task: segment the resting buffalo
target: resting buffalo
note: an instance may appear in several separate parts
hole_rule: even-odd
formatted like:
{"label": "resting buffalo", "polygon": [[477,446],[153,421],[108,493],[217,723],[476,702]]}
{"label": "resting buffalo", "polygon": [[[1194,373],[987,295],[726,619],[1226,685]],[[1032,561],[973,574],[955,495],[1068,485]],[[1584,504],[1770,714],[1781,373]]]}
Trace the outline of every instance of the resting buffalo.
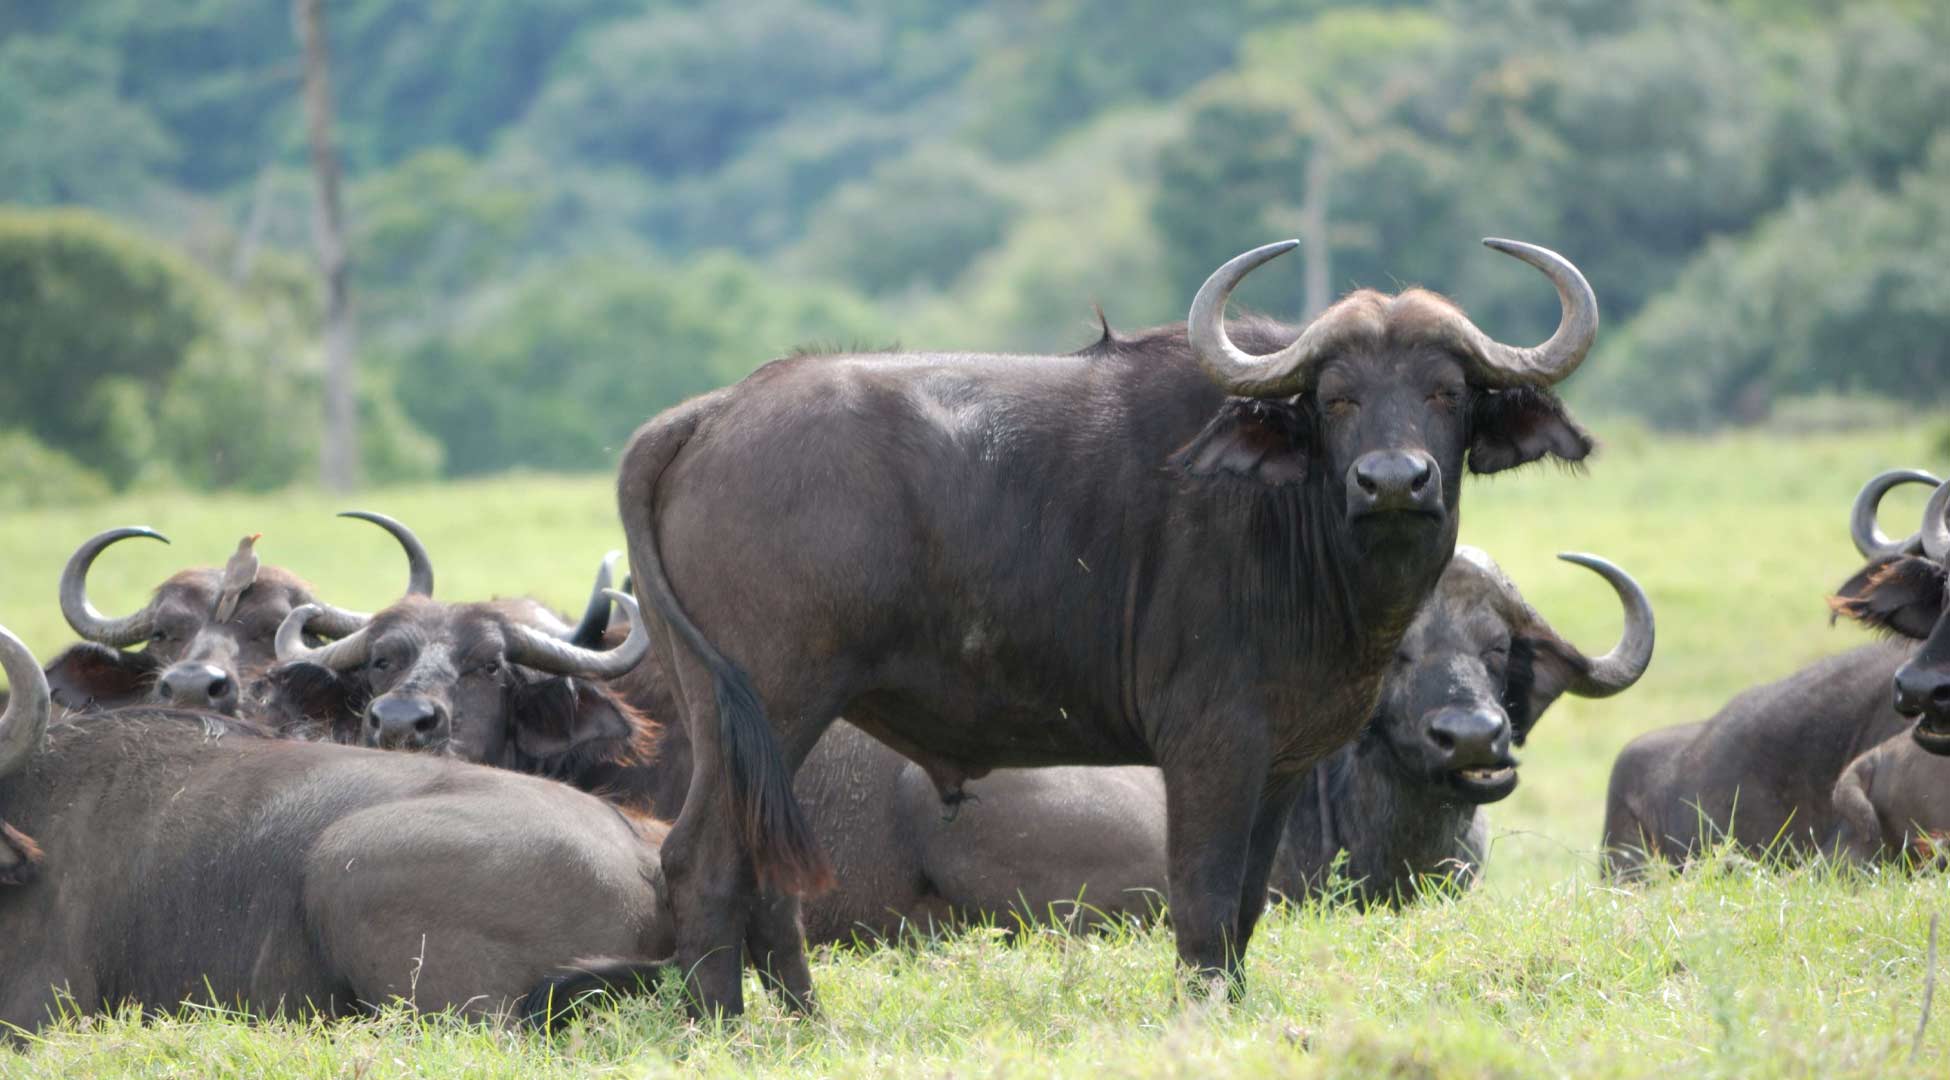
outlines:
{"label": "resting buffalo", "polygon": [[1571,263],[1541,247],[1490,241],[1545,272],[1561,296],[1561,324],[1542,347],[1494,343],[1447,300],[1421,290],[1351,293],[1303,329],[1223,318],[1227,297],[1246,273],[1295,245],[1271,244],[1230,260],[1200,288],[1187,324],[1117,337],[1072,356],[797,355],[666,412],[637,432],[619,471],[619,505],[639,596],[661,616],[657,647],[697,754],[691,795],[664,849],[683,965],[702,1008],[741,1012],[740,944],[791,1005],[812,1006],[795,894],[818,891],[832,876],[790,782],[838,714],[921,764],[947,798],[993,767],[1063,764],[1158,764],[1169,803],[1169,874],[1179,955],[1205,985],[1244,989],[1239,976],[1288,810],[1310,768],[1363,728],[1402,634],[1453,554],[1463,465],[1489,474],[1544,457],[1583,460],[1593,444],[1549,390],[1583,361],[1598,325],[1595,297]]}
{"label": "resting buffalo", "polygon": [[[1338,751],[1303,780],[1271,877],[1275,890],[1294,898],[1321,891],[1338,854],[1358,899],[1394,901],[1413,894],[1417,878],[1472,874],[1482,857],[1481,804],[1502,799],[1517,783],[1511,745],[1521,745],[1539,716],[1563,693],[1605,697],[1633,684],[1650,663],[1654,620],[1643,593],[1624,571],[1591,556],[1565,556],[1603,575],[1625,604],[1625,635],[1613,652],[1592,660],[1561,639],[1479,549],[1461,548],[1405,636],[1372,721],[1360,741]],[[979,918],[1148,916],[1165,894],[1165,790],[1157,770],[1144,767],[1005,769],[967,784],[968,798],[949,816],[923,770],[843,721],[830,729],[799,771],[794,789],[839,870],[837,885],[806,905],[806,931],[814,942],[893,936],[905,924],[955,923]],[[336,671],[292,682],[332,688],[339,732],[366,743],[438,752],[561,778],[640,812],[668,818],[679,812],[691,776],[692,754],[682,725],[659,732],[647,718],[670,708],[660,675],[647,664],[609,684],[638,707],[622,707],[597,686],[582,689],[570,725],[551,729],[515,695],[480,692],[480,681],[447,664],[442,678],[382,673],[346,654],[313,653]],[[414,598],[374,617],[374,640],[453,641],[456,651],[527,681],[500,628],[521,614],[496,605],[438,604]],[[397,711],[446,718],[421,736],[395,738],[370,718]],[[300,614],[283,635],[295,643]]]}
{"label": "resting buffalo", "polygon": [[[0,1030],[36,1029],[64,1008],[92,1013],[127,1001],[162,1010],[190,1000],[242,1006],[257,1014],[304,1011],[344,1016],[399,997],[419,1007],[487,1015],[513,1010],[546,1022],[584,988],[629,987],[656,972],[671,943],[656,843],[662,829],[561,784],[460,763],[324,744],[273,740],[254,722],[148,706],[75,716],[49,729],[49,687],[25,646],[0,629],[0,661],[14,697],[0,724],[0,968]],[[629,646],[641,654],[648,642],[640,629]]]}
{"label": "resting buffalo", "polygon": [[[1841,773],[1856,757],[1905,731],[1931,752],[1949,752],[1950,698],[1936,700],[1918,674],[1924,657],[1909,643],[1883,641],[1822,660],[1779,681],[1744,691],[1708,721],[1653,731],[1633,740],[1617,757],[1611,775],[1602,843],[1610,872],[1637,877],[1649,856],[1683,861],[1703,846],[1725,837],[1749,852],[1772,851],[1791,859],[1834,849],[1843,823],[1831,798]],[[1893,543],[1875,525],[1875,508],[1888,489],[1912,479],[1935,479],[1907,472],[1882,474],[1863,488],[1852,515],[1852,537],[1871,563],[1842,586],[1833,605],[1839,613],[1914,637],[1926,636],[1939,615],[1943,589],[1941,564],[1905,552],[1921,550],[1921,534]],[[1931,504],[1942,510],[1944,487]]]}
{"label": "resting buffalo", "polygon": [[[58,655],[46,670],[57,703],[69,709],[109,709],[145,701],[234,715],[252,705],[249,682],[274,662],[273,636],[290,609],[313,600],[312,587],[284,569],[259,565],[252,547],[256,537],[247,537],[227,567],[186,569],[166,580],[143,609],[119,618],[104,617],[89,601],[85,582],[95,559],[110,545],[133,536],[168,540],[148,527],[128,527],[109,530],[85,541],[70,558],[60,582],[60,607],[72,629],[85,640]],[[397,538],[409,561],[409,595],[431,595],[433,584],[432,568],[424,547],[406,526],[381,514],[355,510],[341,515],[373,522]],[[364,616],[332,608],[314,624],[319,631],[345,633]]]}

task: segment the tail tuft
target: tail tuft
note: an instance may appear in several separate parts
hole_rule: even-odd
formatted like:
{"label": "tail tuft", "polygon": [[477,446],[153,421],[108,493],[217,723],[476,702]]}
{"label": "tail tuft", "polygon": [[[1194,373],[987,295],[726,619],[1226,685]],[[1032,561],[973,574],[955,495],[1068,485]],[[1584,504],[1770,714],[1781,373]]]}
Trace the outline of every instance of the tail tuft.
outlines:
{"label": "tail tuft", "polygon": [[727,662],[724,669],[714,672],[717,710],[730,795],[761,885],[793,895],[810,896],[832,887],[832,870],[792,789],[791,778],[748,677]]}

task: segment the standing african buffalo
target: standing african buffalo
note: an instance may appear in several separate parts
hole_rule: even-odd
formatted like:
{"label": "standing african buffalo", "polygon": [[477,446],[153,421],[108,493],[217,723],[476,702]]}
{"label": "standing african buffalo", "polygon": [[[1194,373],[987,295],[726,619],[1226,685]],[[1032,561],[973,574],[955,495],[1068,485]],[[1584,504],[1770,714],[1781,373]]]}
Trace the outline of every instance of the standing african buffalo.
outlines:
{"label": "standing african buffalo", "polygon": [[[1648,732],[1623,748],[1612,769],[1602,843],[1609,872],[1628,877],[1641,875],[1648,857],[1679,861],[1724,836],[1749,851],[1773,851],[1792,858],[1835,849],[1843,821],[1833,800],[1837,780],[1856,757],[1905,732],[1932,753],[1950,753],[1950,690],[1940,694],[1933,688],[1945,685],[1911,643],[1882,641],[1822,660],[1785,678],[1741,693],[1709,720]],[[1942,563],[1922,554],[1924,538],[1950,551],[1950,535],[1936,540],[1928,528],[1900,542],[1892,542],[1875,526],[1876,508],[1887,491],[1904,482],[1937,482],[1926,474],[1901,471],[1876,476],[1859,494],[1851,517],[1851,537],[1870,564],[1843,585],[1832,604],[1838,613],[1910,637],[1927,637],[1940,619],[1944,584]],[[1939,520],[1950,488],[1940,487],[1930,503]]]}
{"label": "standing african buffalo", "polygon": [[[400,997],[417,1006],[485,1016],[513,1010],[549,1022],[583,989],[629,988],[658,971],[672,941],[656,845],[662,826],[630,817],[568,786],[458,762],[271,738],[253,722],[149,706],[75,715],[50,729],[49,685],[23,644],[0,628],[0,664],[14,689],[0,735],[0,1031],[34,1030],[64,1008],[90,1013],[131,1001],[162,1011],[191,1000],[243,1006],[258,1014],[305,1011],[345,1016]],[[618,652],[642,656],[649,642],[633,601],[623,597],[634,631]]]}
{"label": "standing african buffalo", "polygon": [[[251,706],[247,684],[274,661],[273,637],[291,608],[313,600],[313,587],[282,568],[257,565],[255,559],[233,559],[231,567],[187,569],[164,581],[145,608],[119,619],[104,616],[89,602],[85,581],[96,558],[112,544],[135,536],[167,541],[160,533],[142,526],[112,529],[86,540],[69,560],[60,583],[60,608],[73,630],[85,640],[57,656],[46,670],[56,703],[70,709],[110,709],[145,701],[234,715]],[[408,595],[431,595],[433,573],[425,548],[406,526],[377,512],[352,511],[339,515],[371,521],[397,538],[409,562]],[[345,634],[365,616],[333,608],[313,624],[320,632]],[[249,550],[256,537],[247,537],[239,554]]]}
{"label": "standing african buffalo", "polygon": [[[1484,853],[1481,805],[1503,798],[1517,783],[1511,744],[1521,745],[1539,717],[1562,693],[1605,697],[1633,685],[1650,663],[1653,617],[1643,591],[1621,569],[1591,556],[1564,556],[1603,575],[1625,605],[1625,634],[1611,654],[1589,659],[1553,632],[1484,552],[1461,548],[1411,625],[1363,738],[1322,762],[1301,784],[1272,873],[1274,889],[1296,898],[1325,891],[1337,855],[1357,900],[1393,902],[1413,897],[1419,878],[1472,876]],[[829,730],[798,772],[794,790],[839,870],[836,887],[807,902],[805,929],[813,942],[896,936],[903,927],[992,919],[1150,916],[1165,893],[1166,792],[1157,770],[1146,767],[1060,767],[1000,770],[968,784],[968,797],[950,817],[922,769],[843,721]],[[649,663],[607,684],[579,686],[567,725],[477,673],[490,664],[515,686],[547,676],[525,671],[513,650],[492,651],[523,613],[499,604],[443,604],[411,598],[374,616],[373,641],[454,642],[451,652],[475,657],[471,674],[422,650],[414,663],[376,672],[357,655],[311,652],[296,644],[305,613],[295,614],[281,635],[288,661],[272,678],[315,695],[312,706],[336,709],[335,730],[368,745],[443,753],[563,779],[638,813],[671,818],[681,809],[693,762],[682,725],[658,731],[648,718],[670,708],[667,690]],[[425,732],[392,732],[376,718],[404,713],[443,717]],[[307,656],[329,667],[300,679]]]}
{"label": "standing african buffalo", "polygon": [[1223,318],[1227,297],[1247,272],[1296,245],[1291,240],[1238,255],[1204,283],[1184,324],[1105,340],[1075,356],[795,355],[664,413],[637,432],[620,468],[619,504],[639,596],[660,615],[657,646],[696,752],[691,794],[664,850],[684,967],[703,1009],[741,1012],[740,944],[793,1007],[812,1007],[796,894],[824,888],[832,875],[791,789],[793,774],[838,714],[918,762],[946,797],[994,767],[1064,764],[1158,764],[1167,788],[1171,896],[1179,956],[1208,988],[1222,978],[1235,993],[1288,809],[1311,765],[1360,732],[1403,632],[1453,554],[1463,466],[1489,474],[1544,457],[1583,460],[1593,444],[1549,390],[1582,363],[1597,329],[1597,303],[1581,274],[1560,255],[1527,244],[1488,242],[1545,272],[1560,294],[1562,321],[1546,344],[1522,349],[1494,342],[1447,300],[1425,291],[1351,293],[1303,329]]}

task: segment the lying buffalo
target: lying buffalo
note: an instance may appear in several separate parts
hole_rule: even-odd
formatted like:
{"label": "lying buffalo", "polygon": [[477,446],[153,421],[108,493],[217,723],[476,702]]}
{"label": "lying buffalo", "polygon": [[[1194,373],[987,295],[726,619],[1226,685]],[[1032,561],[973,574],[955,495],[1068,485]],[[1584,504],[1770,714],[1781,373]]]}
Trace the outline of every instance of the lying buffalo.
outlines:
{"label": "lying buffalo", "polygon": [[[1696,851],[1725,837],[1749,852],[1771,851],[1791,859],[1834,849],[1843,823],[1831,798],[1842,772],[1856,757],[1905,731],[1932,752],[1950,752],[1950,743],[1935,731],[1950,730],[1950,703],[1904,687],[1915,680],[1921,656],[1910,643],[1882,641],[1816,663],[1781,680],[1745,691],[1707,721],[1653,731],[1633,740],[1619,755],[1612,769],[1602,843],[1610,872],[1637,877],[1650,857],[1683,862]],[[1875,507],[1897,483],[1935,480],[1925,474],[1900,472],[1880,475],[1863,488],[1852,517],[1852,537],[1871,564],[1842,587],[1835,603],[1838,612],[1911,636],[1924,637],[1938,617],[1943,587],[1941,564],[1905,552],[1921,549],[1921,534],[1893,543],[1875,526]],[[1946,487],[1931,501],[1940,513]]]}
{"label": "lying buffalo", "polygon": [[1453,554],[1463,469],[1494,473],[1549,455],[1581,461],[1593,444],[1549,390],[1583,362],[1597,328],[1597,303],[1581,274],[1559,255],[1527,244],[1489,242],[1542,270],[1559,291],[1563,318],[1546,344],[1523,349],[1494,342],[1445,299],[1422,291],[1351,293],[1303,329],[1223,318],[1227,297],[1247,272],[1295,245],[1271,244],[1228,261],[1199,290],[1187,324],[1105,339],[1075,356],[796,355],[664,413],[637,432],[620,468],[619,504],[639,596],[662,617],[657,648],[697,755],[692,792],[664,850],[683,965],[703,1008],[741,1011],[740,944],[794,1006],[812,1004],[795,894],[819,891],[833,876],[791,787],[793,775],[838,714],[920,764],[946,797],[994,767],[1062,764],[1157,764],[1169,803],[1168,867],[1179,956],[1208,988],[1222,980],[1235,991],[1289,809],[1311,768],[1365,726],[1399,639]]}
{"label": "lying buffalo", "polygon": [[[256,536],[247,536],[226,568],[192,568],[173,575],[157,589],[149,603],[133,614],[112,618],[99,613],[88,600],[86,580],[94,561],[112,544],[134,536],[168,541],[151,528],[129,527],[108,530],[85,541],[71,556],[60,582],[60,605],[69,625],[84,640],[56,657],[46,670],[57,703],[69,709],[109,709],[145,701],[235,715],[250,704],[247,683],[274,661],[273,637],[291,608],[314,600],[312,587],[285,569],[260,565],[253,549]],[[353,510],[342,515],[376,523],[397,539],[409,559],[409,595],[430,595],[434,582],[426,550],[406,526],[381,514]],[[364,616],[333,608],[316,621],[320,632],[347,632]]]}
{"label": "lying buffalo", "polygon": [[[513,1010],[548,1021],[583,988],[630,987],[655,973],[672,943],[656,846],[661,829],[561,784],[455,762],[271,738],[253,722],[147,706],[73,717],[49,729],[49,686],[23,644],[0,629],[0,660],[14,692],[0,724],[0,968],[0,1030],[34,1030],[63,1009],[91,1013],[129,1001],[162,1010],[190,1000],[246,1007],[255,1014],[304,1011],[344,1016],[399,997],[417,1006],[486,1016]],[[641,656],[649,642],[633,609],[636,631],[622,648]]]}
{"label": "lying buffalo", "polygon": [[[1517,784],[1512,745],[1521,745],[1542,713],[1563,693],[1606,697],[1634,684],[1651,661],[1654,619],[1644,594],[1624,571],[1591,556],[1564,556],[1603,575],[1625,605],[1625,636],[1608,655],[1589,659],[1555,633],[1483,552],[1462,547],[1405,635],[1372,721],[1360,741],[1333,754],[1302,781],[1272,873],[1272,886],[1292,898],[1322,892],[1337,858],[1359,899],[1397,901],[1428,877],[1472,876],[1483,855],[1482,804],[1502,799]],[[935,787],[921,769],[851,725],[837,723],[797,773],[795,791],[839,870],[837,886],[808,902],[805,929],[814,942],[893,936],[903,927],[984,919],[1149,916],[1166,894],[1166,792],[1157,770],[1145,767],[1005,769],[971,782],[956,813],[945,816]],[[668,707],[668,694],[648,664],[605,687],[584,685],[561,697],[578,703],[574,712],[551,713],[528,706],[525,693],[493,692],[483,668],[519,687],[548,677],[525,667],[505,629],[520,613],[492,604],[438,604],[412,598],[378,614],[363,652],[310,651],[296,644],[303,611],[287,625],[278,679],[341,711],[335,728],[368,744],[433,751],[565,779],[641,813],[675,816],[690,781],[693,756],[681,725],[659,734],[647,718]],[[444,662],[437,646],[422,646],[410,661],[376,672],[365,658],[386,641],[442,643],[474,664]],[[376,718],[400,712],[442,717],[423,737],[395,739]],[[307,659],[328,669],[298,677]]]}

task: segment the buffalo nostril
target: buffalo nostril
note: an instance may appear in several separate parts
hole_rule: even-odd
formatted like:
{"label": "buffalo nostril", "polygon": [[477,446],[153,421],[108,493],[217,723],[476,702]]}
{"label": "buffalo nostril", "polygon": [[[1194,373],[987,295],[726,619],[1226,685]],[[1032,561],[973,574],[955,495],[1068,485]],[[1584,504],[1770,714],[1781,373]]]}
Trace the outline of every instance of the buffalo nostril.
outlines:
{"label": "buffalo nostril", "polygon": [[417,719],[413,725],[417,733],[426,734],[433,732],[438,725],[438,716],[435,714],[430,713]]}
{"label": "buffalo nostril", "polygon": [[1373,477],[1365,472],[1356,474],[1356,482],[1363,492],[1372,495],[1376,493],[1378,486]]}
{"label": "buffalo nostril", "polygon": [[1437,749],[1445,753],[1453,753],[1456,746],[1454,737],[1449,733],[1439,730],[1432,730],[1429,737]]}
{"label": "buffalo nostril", "polygon": [[1934,687],[1931,692],[1931,701],[1938,706],[1950,704],[1950,682]]}
{"label": "buffalo nostril", "polygon": [[225,697],[231,690],[231,682],[226,675],[212,680],[207,689],[207,695],[210,699],[215,700]]}
{"label": "buffalo nostril", "polygon": [[1417,494],[1421,493],[1432,477],[1432,471],[1425,462],[1411,482],[1411,491]]}
{"label": "buffalo nostril", "polygon": [[375,730],[379,728],[380,724],[380,720],[376,714],[368,713],[366,717],[367,726]]}

